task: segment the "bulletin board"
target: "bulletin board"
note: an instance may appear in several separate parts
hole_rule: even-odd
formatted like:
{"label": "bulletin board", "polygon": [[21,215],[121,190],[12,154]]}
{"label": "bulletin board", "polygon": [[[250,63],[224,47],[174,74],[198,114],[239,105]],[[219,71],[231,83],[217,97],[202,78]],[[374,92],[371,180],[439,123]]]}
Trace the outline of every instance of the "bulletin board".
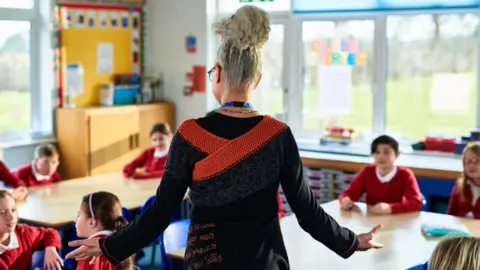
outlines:
{"label": "bulletin board", "polygon": [[63,96],[66,85],[66,64],[80,64],[83,71],[83,92],[75,97],[76,107],[86,107],[98,105],[99,95],[99,87],[101,83],[114,83],[114,74],[128,74],[135,73],[141,75],[143,71],[143,16],[142,5],[96,4],[69,2],[63,2],[58,5],[59,26],[58,31],[58,46],[57,51],[58,55],[57,83],[59,87],[59,107],[62,107]]}

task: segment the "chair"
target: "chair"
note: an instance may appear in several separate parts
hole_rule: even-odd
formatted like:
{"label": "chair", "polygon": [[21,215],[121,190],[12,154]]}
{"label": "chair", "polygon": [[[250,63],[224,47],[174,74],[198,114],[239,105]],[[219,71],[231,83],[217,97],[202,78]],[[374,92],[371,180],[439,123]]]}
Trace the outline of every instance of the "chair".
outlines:
{"label": "chair", "polygon": [[428,260],[427,262],[417,265],[407,269],[408,270],[428,270]]}
{"label": "chair", "polygon": [[32,258],[31,270],[35,270],[35,268],[43,268],[44,266],[44,261],[45,251],[43,250],[38,250],[33,253]]}
{"label": "chair", "polygon": [[422,211],[428,211],[427,201],[424,195],[422,194],[421,193],[422,199]]}
{"label": "chair", "polygon": [[162,244],[161,247],[162,270],[166,270],[173,269],[172,261],[166,254],[186,247],[188,235],[190,224],[190,220],[186,219],[172,222],[169,226],[159,238],[160,238]]}
{"label": "chair", "polygon": [[127,208],[123,207],[122,208],[122,215],[126,220],[130,222],[131,218],[131,216],[130,212]]}
{"label": "chair", "polygon": [[[155,199],[155,196],[151,196],[144,202],[139,211],[139,214],[141,214],[146,211],[147,208],[152,205]],[[157,239],[151,243],[152,249],[151,260],[150,265],[153,265],[154,263],[155,254],[156,250],[156,245],[159,244],[160,244],[159,239]]]}

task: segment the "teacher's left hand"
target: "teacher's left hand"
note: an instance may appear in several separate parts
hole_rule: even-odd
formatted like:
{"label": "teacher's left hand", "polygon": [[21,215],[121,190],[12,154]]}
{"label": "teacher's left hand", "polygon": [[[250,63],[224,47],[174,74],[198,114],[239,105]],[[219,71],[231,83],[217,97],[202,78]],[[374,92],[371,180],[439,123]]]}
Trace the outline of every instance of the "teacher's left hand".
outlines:
{"label": "teacher's left hand", "polygon": [[72,247],[80,247],[66,255],[66,259],[75,258],[73,259],[80,260],[85,260],[91,258],[90,264],[94,264],[98,258],[99,255],[101,255],[101,250],[99,246],[99,240],[97,239],[87,239],[83,240],[77,240],[69,242],[69,246]]}

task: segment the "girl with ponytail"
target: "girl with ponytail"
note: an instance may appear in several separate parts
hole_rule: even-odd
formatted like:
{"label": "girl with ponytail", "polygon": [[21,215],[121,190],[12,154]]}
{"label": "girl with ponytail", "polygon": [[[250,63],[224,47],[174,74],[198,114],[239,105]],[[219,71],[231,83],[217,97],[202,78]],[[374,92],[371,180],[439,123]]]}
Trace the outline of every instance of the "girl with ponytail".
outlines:
{"label": "girl with ponytail", "polygon": [[[79,208],[76,220],[76,227],[77,235],[82,238],[98,238],[96,239],[104,238],[127,225],[129,223],[123,218],[121,205],[117,196],[108,192],[96,192],[85,195],[82,200],[81,204]],[[104,257],[100,256],[95,261],[85,260],[79,260],[77,268],[79,270],[112,270],[116,269],[123,270],[129,270],[133,269],[133,256],[125,260],[115,267]]]}

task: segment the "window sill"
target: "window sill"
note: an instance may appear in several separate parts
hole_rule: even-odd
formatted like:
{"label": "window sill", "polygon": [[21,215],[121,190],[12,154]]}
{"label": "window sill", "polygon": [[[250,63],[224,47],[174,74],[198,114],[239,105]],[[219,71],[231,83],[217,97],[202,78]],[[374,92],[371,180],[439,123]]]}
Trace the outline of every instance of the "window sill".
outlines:
{"label": "window sill", "polygon": [[[320,145],[319,139],[304,138],[300,138],[296,140],[300,151],[315,152],[329,154],[346,155],[350,156],[369,157],[371,156],[370,149],[370,143],[364,142],[355,142],[345,146],[337,144],[327,145]],[[400,152],[404,155],[422,156],[441,157],[447,158],[460,159],[461,155],[456,154],[452,153],[447,153],[427,151],[420,151],[412,150],[410,144],[400,144]]]}
{"label": "window sill", "polygon": [[4,132],[0,134],[0,149],[4,149],[13,148],[32,145],[47,143],[55,143],[56,139],[53,134],[38,133],[38,132],[34,133],[22,132]]}

